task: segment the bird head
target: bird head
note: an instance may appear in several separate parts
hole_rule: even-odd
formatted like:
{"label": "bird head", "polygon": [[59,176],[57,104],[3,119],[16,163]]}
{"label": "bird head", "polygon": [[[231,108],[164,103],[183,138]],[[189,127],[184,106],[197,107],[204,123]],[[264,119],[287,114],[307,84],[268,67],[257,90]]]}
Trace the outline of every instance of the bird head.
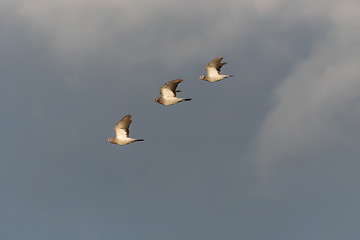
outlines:
{"label": "bird head", "polygon": [[206,76],[205,75],[201,75],[199,78],[199,80],[204,80]]}
{"label": "bird head", "polygon": [[153,102],[159,102],[160,98],[155,98],[154,97]]}

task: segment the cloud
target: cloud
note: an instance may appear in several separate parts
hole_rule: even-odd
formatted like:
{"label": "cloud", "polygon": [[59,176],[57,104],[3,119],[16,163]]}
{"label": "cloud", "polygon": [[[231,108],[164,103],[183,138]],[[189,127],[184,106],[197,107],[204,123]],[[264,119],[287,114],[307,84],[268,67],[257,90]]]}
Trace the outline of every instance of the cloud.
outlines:
{"label": "cloud", "polygon": [[[348,134],[348,128],[357,123],[349,116],[357,116],[354,104],[357,100],[357,65],[359,58],[357,51],[359,38],[355,23],[358,21],[359,5],[356,1],[297,1],[273,0],[269,1],[231,0],[206,4],[202,1],[173,1],[157,0],[153,1],[77,0],[30,0],[26,1],[3,1],[2,5],[6,5],[17,21],[18,25],[22,25],[29,32],[26,36],[46,51],[57,60],[71,69],[63,72],[67,82],[79,81],[101,71],[101,77],[110,72],[109,78],[122,75],[130,76],[129,72],[147,66],[141,72],[147,73],[155,63],[168,69],[181,68],[190,61],[197,63],[201,60],[199,73],[203,71],[203,58],[210,59],[225,52],[235,55],[247,65],[239,66],[234,62],[228,66],[241,69],[256,67],[268,75],[279,70],[274,76],[286,76],[276,90],[274,107],[268,114],[257,137],[256,148],[256,157],[261,164],[277,162],[310,151],[344,142]],[[267,64],[263,59],[282,63],[286,58],[293,62],[285,70],[282,64]],[[257,86],[264,87],[263,79],[250,79],[259,82]],[[256,54],[252,64],[246,60]],[[141,83],[155,85],[142,78]],[[127,76],[120,82],[131,81]],[[267,69],[270,65],[280,69]],[[326,33],[316,35],[317,30]],[[245,52],[249,57],[239,56]],[[85,72],[87,76],[77,77]],[[269,87],[265,94],[273,90]],[[253,48],[247,52],[245,48]],[[307,59],[299,63],[303,57]],[[294,39],[294,35],[301,39]]]}
{"label": "cloud", "polygon": [[342,147],[352,145],[354,140],[359,138],[360,134],[359,130],[351,131],[355,129],[359,129],[360,125],[356,120],[360,114],[360,110],[358,106],[360,99],[360,70],[359,66],[360,54],[355,50],[360,48],[360,33],[355,30],[360,19],[360,3],[353,1],[333,2],[328,3],[326,11],[318,12],[328,23],[329,27],[325,36],[317,42],[310,57],[300,64],[296,66],[277,88],[274,95],[274,107],[267,115],[257,136],[255,157],[260,165],[264,174],[268,174],[274,166],[292,159],[302,159],[307,156],[329,151],[335,146]]}
{"label": "cloud", "polygon": [[243,35],[253,31],[252,25],[258,24],[255,19],[260,16],[266,16],[278,13],[281,0],[275,0],[263,2],[246,0],[238,1],[229,0],[211,4],[205,4],[201,1],[174,1],[156,0],[151,2],[142,0],[138,1],[92,0],[88,1],[80,0],[71,1],[56,0],[52,1],[40,0],[8,1],[6,5],[11,5],[13,12],[32,33],[35,39],[45,39],[50,49],[61,62],[72,63],[85,59],[107,57],[112,55],[115,61],[122,61],[122,64],[146,64],[150,61],[163,61],[164,55],[171,56],[176,56],[175,60],[165,60],[164,63],[172,66],[210,51],[216,54],[221,53],[227,46],[238,42],[239,32]]}

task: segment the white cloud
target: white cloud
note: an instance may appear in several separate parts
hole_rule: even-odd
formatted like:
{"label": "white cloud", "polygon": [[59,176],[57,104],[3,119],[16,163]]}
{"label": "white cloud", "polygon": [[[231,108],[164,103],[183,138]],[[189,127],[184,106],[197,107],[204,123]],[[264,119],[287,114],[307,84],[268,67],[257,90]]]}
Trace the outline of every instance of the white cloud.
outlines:
{"label": "white cloud", "polygon": [[360,3],[356,1],[336,1],[327,5],[326,10],[318,13],[330,23],[326,36],[318,41],[309,59],[297,66],[291,73],[277,88],[275,94],[275,104],[273,110],[267,115],[257,139],[256,158],[265,174],[278,164],[288,160],[329,150],[335,146],[345,146],[351,144],[354,139],[359,139],[359,131],[350,133],[349,129],[360,129],[359,121],[353,120],[360,115],[360,108],[356,106],[360,103],[360,54],[358,50],[360,46],[360,32],[355,30],[360,20]]}
{"label": "white cloud", "polygon": [[[252,20],[258,15],[266,15],[274,13],[281,0],[263,1],[250,1],[252,0],[214,2],[210,5],[205,1],[175,1],[157,0],[153,1],[109,0],[28,0],[24,1],[7,1],[12,5],[17,16],[22,19],[24,25],[40,38],[45,38],[56,56],[66,63],[99,55],[98,51],[105,52],[107,47],[111,52],[122,56],[126,56],[127,62],[140,62],[144,64],[153,59],[161,59],[165,53],[183,61],[198,55],[200,50],[204,53],[208,51],[220,52],[224,47],[238,41],[239,36],[244,36],[247,32],[252,31],[252,25],[259,23]],[[165,64],[177,64],[167,60]]]}
{"label": "white cloud", "polygon": [[[273,57],[291,58],[300,52],[288,50],[293,46],[291,38],[279,41],[272,32],[282,28],[291,34],[291,29],[299,25],[326,25],[326,35],[318,39],[308,59],[297,66],[292,66],[292,71],[277,89],[275,95],[276,104],[265,120],[257,139],[257,150],[256,157],[262,166],[287,159],[305,152],[314,152],[346,141],[349,128],[358,122],[352,119],[359,114],[355,104],[358,100],[359,78],[359,44],[360,40],[358,28],[360,4],[355,0],[321,0],[317,1],[283,0],[230,0],[218,2],[198,1],[177,1],[157,0],[153,1],[111,0],[39,0],[11,1],[3,0],[2,4],[10,5],[20,22],[33,32],[34,37],[45,38],[51,50],[60,61],[71,64],[84,62],[90,59],[110,58],[120,66],[129,65],[145,65],[153,61],[158,61],[169,66],[174,66],[192,59],[204,58],[200,55],[222,55],[223,51],[238,53],[239,42],[260,40],[253,38],[260,36],[266,51]],[[267,34],[257,34],[260,25],[266,25],[272,38],[266,38]],[[264,66],[254,66],[260,69]]]}

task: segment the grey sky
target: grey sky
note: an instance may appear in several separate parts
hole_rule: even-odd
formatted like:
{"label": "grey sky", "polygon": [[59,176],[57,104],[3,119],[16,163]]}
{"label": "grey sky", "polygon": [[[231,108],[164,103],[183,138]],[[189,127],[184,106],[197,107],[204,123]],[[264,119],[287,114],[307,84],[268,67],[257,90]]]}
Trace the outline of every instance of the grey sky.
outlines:
{"label": "grey sky", "polygon": [[[36,0],[20,1],[0,0],[0,68],[2,75],[0,93],[1,125],[0,152],[0,239],[78,239],[208,239],[301,239],[319,240],[358,239],[360,234],[358,226],[360,211],[359,200],[360,86],[359,54],[360,36],[360,3],[356,1],[243,0],[239,1],[194,1]],[[194,98],[191,102],[165,107],[152,102],[162,83],[181,77],[185,81],[179,85],[181,96]],[[120,147],[105,143],[106,139],[113,136],[113,127],[125,114],[132,114],[131,135],[146,141]],[[234,78],[211,84],[196,79],[205,72],[205,64],[217,56],[223,56],[228,63],[223,69],[223,73],[234,74]]]}

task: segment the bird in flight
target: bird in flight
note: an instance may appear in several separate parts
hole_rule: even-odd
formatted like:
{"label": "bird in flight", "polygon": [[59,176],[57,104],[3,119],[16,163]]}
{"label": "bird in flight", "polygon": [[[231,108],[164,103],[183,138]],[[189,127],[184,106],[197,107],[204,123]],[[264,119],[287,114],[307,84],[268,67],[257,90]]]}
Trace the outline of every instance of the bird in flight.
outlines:
{"label": "bird in flight", "polygon": [[233,75],[223,75],[220,70],[223,65],[228,64],[225,62],[221,62],[223,58],[224,57],[218,57],[216,58],[207,64],[206,68],[207,74],[199,77],[199,80],[204,80],[210,82],[216,82],[229,77],[233,77]]}
{"label": "bird in flight", "polygon": [[129,137],[129,126],[131,123],[132,122],[130,113],[128,114],[119,121],[114,128],[115,134],[115,138],[110,138],[106,141],[108,142],[119,145],[124,145],[138,141],[144,141],[144,139],[134,139]]}
{"label": "bird in flight", "polygon": [[180,83],[184,80],[180,79],[175,79],[177,80],[174,80],[164,84],[160,89],[161,97],[159,98],[154,98],[153,102],[156,102],[167,106],[170,105],[176,104],[176,103],[185,101],[189,101],[192,99],[190,98],[178,98],[176,93],[181,91],[177,90],[176,89],[179,83]]}

